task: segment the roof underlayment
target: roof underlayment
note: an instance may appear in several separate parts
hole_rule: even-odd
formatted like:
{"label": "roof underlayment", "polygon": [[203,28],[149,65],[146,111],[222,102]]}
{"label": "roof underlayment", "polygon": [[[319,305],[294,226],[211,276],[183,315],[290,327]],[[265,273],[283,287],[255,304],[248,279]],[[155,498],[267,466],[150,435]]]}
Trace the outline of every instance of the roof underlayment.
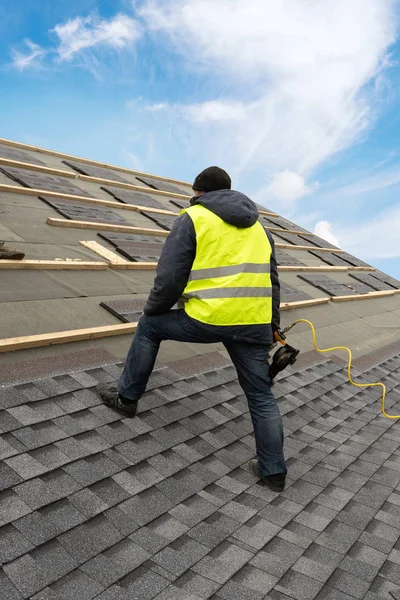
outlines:
{"label": "roof underlayment", "polygon": [[[190,195],[189,184],[0,140],[0,240],[23,250],[31,264],[16,270],[0,264],[0,510],[0,600],[153,600],[267,600],[379,600],[400,599],[400,424],[380,415],[380,388],[356,388],[347,382],[345,363],[337,356],[315,354],[308,325],[300,324],[289,334],[289,342],[303,351],[297,364],[278,378],[274,388],[284,420],[289,484],[282,494],[272,493],[251,474],[246,463],[256,453],[246,401],[222,345],[163,344],[157,366],[135,419],[124,419],[101,403],[93,390],[97,382],[117,379],[131,339],[131,333],[48,346],[49,334],[135,323],[153,281],[155,262],[173,220]],[[357,382],[382,381],[388,386],[387,411],[400,414],[400,283],[266,210],[262,223],[271,229],[279,249],[283,326],[300,318],[310,319],[316,326],[319,346],[350,345],[356,358],[353,374]],[[81,241],[101,243],[100,254],[85,246]],[[31,336],[44,335],[39,347],[32,347]],[[99,271],[82,264],[103,262]],[[74,227],[47,223],[52,218]],[[115,231],[115,225],[128,227],[127,231]]]}

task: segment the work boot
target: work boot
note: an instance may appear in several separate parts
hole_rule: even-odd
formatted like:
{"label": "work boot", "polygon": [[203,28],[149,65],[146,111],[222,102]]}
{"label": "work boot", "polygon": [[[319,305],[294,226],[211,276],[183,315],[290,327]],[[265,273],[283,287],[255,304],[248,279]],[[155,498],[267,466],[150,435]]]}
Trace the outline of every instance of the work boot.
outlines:
{"label": "work boot", "polygon": [[285,490],[285,486],[286,474],[276,474],[269,476],[261,476],[258,469],[258,462],[257,458],[249,460],[249,466],[253,473],[263,481],[269,488],[271,490],[275,492],[281,492]]}
{"label": "work boot", "polygon": [[20,251],[11,249],[4,245],[4,242],[0,242],[0,259],[7,260],[21,260],[25,257],[25,253],[24,253]]}
{"label": "work boot", "polygon": [[131,418],[135,417],[138,403],[130,401],[121,397],[118,392],[115,384],[99,383],[96,388],[98,394],[102,401],[107,405],[126,417]]}

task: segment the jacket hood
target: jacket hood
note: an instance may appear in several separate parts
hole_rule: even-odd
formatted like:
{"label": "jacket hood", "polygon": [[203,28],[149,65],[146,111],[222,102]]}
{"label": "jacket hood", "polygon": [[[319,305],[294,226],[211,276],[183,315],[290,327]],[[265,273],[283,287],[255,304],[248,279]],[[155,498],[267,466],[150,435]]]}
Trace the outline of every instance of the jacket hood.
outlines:
{"label": "jacket hood", "polygon": [[239,228],[248,228],[254,225],[257,221],[259,217],[258,209],[252,200],[242,193],[237,191],[224,189],[206,193],[199,197],[192,198],[191,204],[201,204],[229,224]]}

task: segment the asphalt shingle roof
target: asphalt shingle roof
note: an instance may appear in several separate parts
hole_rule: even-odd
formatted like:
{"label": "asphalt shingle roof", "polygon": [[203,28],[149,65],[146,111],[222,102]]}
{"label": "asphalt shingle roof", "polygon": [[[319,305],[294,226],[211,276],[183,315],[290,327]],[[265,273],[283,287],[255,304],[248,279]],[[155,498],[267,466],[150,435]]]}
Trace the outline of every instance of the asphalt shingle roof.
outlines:
{"label": "asphalt shingle roof", "polygon": [[[311,599],[389,598],[389,591],[400,592],[400,432],[396,423],[379,415],[379,392],[349,386],[341,366],[329,360],[280,378],[275,387],[285,426],[289,485],[281,495],[271,492],[256,479],[246,464],[255,453],[253,433],[246,402],[230,365],[202,373],[169,367],[156,370],[135,419],[125,419],[101,404],[92,387],[99,381],[112,381],[122,366],[113,364],[0,388],[2,443],[0,450],[0,548],[2,597],[62,600],[75,597],[101,600],[154,599]],[[389,386],[388,409],[400,411],[400,354],[361,375],[364,381],[382,376]]]}

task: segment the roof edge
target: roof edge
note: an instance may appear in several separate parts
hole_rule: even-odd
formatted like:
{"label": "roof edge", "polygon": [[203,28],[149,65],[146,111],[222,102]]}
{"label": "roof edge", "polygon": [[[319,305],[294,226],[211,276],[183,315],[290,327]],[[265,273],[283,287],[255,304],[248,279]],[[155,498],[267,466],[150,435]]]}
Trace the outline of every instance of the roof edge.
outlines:
{"label": "roof edge", "polygon": [[0,143],[8,146],[33,151],[47,155],[51,155],[66,159],[77,160],[83,163],[110,169],[117,171],[140,176],[151,177],[157,180],[180,184],[187,186],[191,186],[190,183],[180,180],[136,170],[118,166],[103,162],[89,159],[57,151],[44,148],[37,146],[11,140],[0,138]]}

